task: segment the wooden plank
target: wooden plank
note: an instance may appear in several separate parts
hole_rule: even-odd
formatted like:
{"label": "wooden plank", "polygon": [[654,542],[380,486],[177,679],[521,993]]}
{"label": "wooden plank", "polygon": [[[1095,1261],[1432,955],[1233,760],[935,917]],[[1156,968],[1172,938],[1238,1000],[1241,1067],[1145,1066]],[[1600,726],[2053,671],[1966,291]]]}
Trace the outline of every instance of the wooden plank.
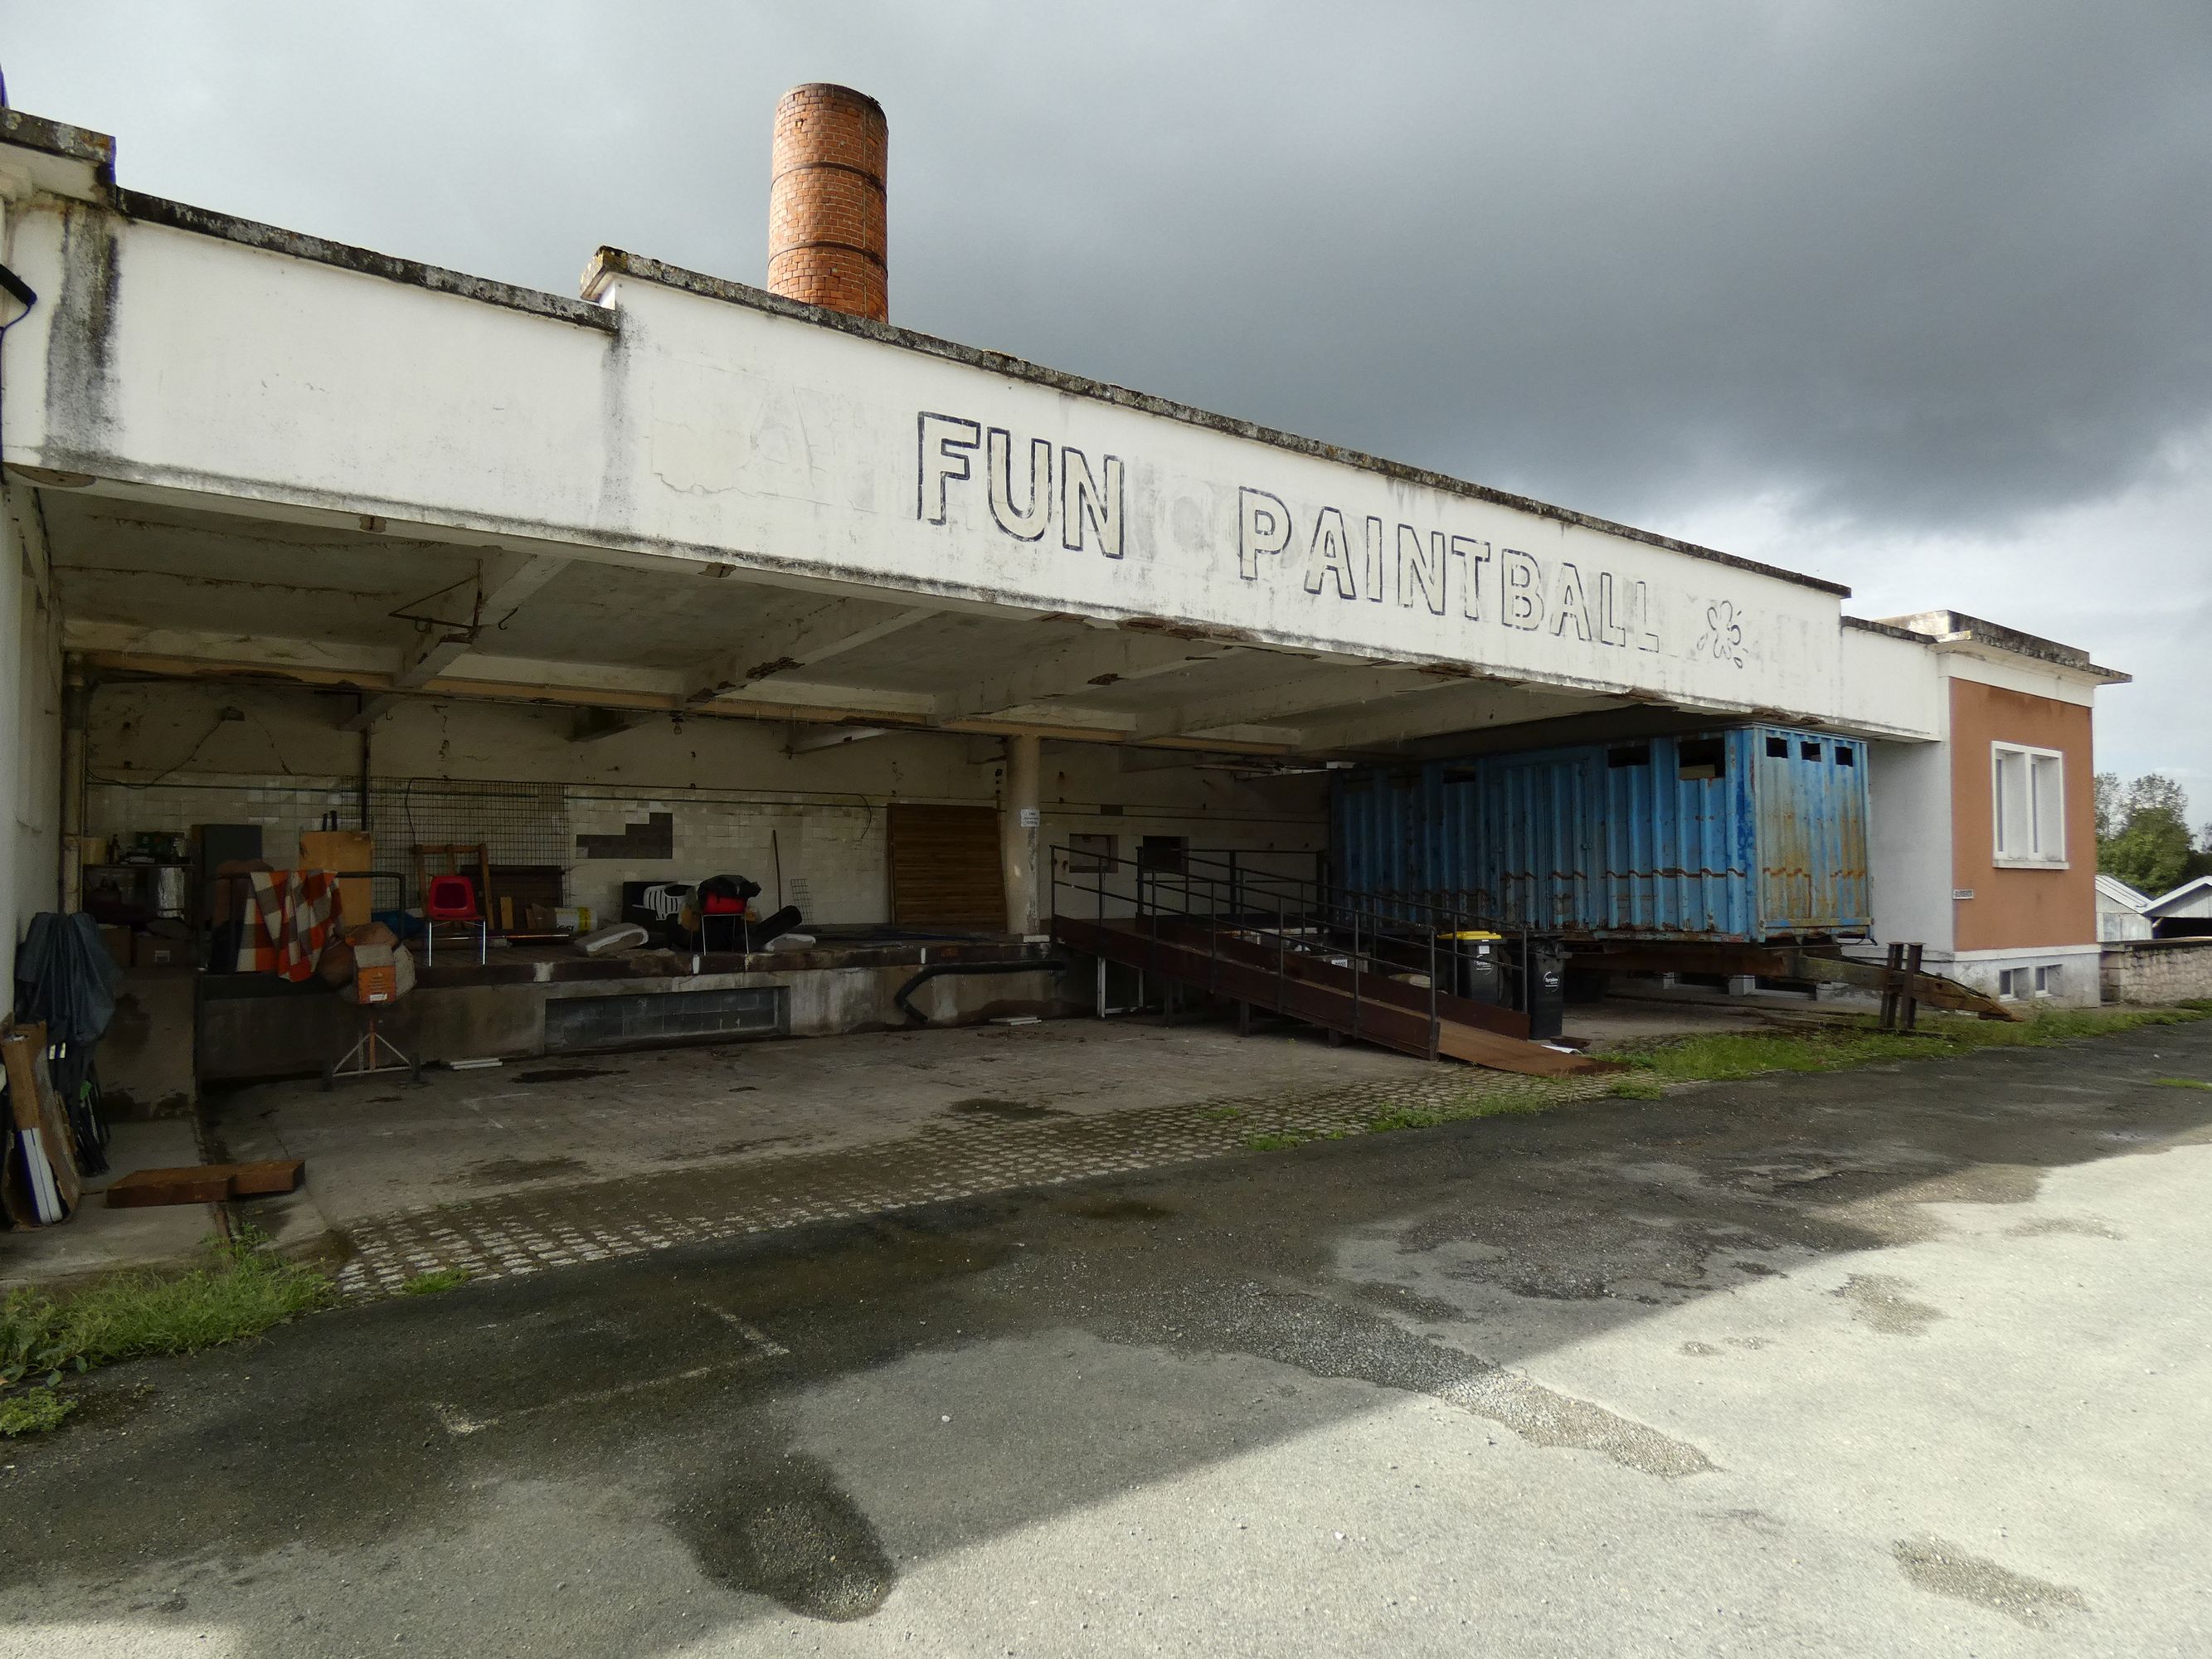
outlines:
{"label": "wooden plank", "polygon": [[212,1165],[135,1170],[119,1177],[106,1188],[106,1203],[110,1207],[137,1207],[222,1201],[231,1194],[233,1165]]}
{"label": "wooden plank", "polygon": [[988,806],[951,806],[894,802],[888,812],[888,845],[894,922],[904,926],[952,926],[1004,929],[1006,912],[997,810]]}
{"label": "wooden plank", "polygon": [[298,1188],[304,1176],[304,1160],[295,1159],[249,1162],[232,1165],[231,1195],[236,1197],[268,1195],[290,1193]]}
{"label": "wooden plank", "polygon": [[50,1080],[44,1053],[46,1030],[42,1024],[14,1027],[0,1041],[0,1050],[9,1085],[11,1116],[31,1165],[27,1171],[33,1193],[43,1199],[45,1182],[37,1165],[43,1159],[62,1213],[49,1218],[57,1221],[76,1208],[82,1197],[82,1182],[74,1156],[74,1143],[59,1097]]}

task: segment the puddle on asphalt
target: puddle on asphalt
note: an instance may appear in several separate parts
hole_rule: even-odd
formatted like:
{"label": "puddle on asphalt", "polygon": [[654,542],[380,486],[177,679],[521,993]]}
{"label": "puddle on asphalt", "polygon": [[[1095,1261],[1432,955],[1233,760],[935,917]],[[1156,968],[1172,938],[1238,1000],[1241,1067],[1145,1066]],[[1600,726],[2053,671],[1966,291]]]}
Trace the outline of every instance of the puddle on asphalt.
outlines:
{"label": "puddle on asphalt", "polygon": [[496,1186],[555,1179],[588,1173],[590,1166],[581,1160],[568,1156],[550,1156],[536,1158],[503,1158],[480,1162],[470,1166],[458,1176],[447,1178],[447,1185],[455,1182],[481,1186]]}
{"label": "puddle on asphalt", "polygon": [[770,1598],[791,1612],[824,1620],[843,1622],[865,1618],[880,1607],[896,1582],[896,1568],[866,1516],[819,1459],[795,1452],[765,1468],[744,1474],[726,1486],[699,1489],[664,1517],[708,1577],[728,1589]]}
{"label": "puddle on asphalt", "polygon": [[1932,1322],[1945,1316],[1939,1309],[1908,1298],[1904,1293],[1917,1288],[1910,1280],[1889,1276],[1852,1274],[1843,1286],[1830,1294],[1849,1304],[1853,1319],[1887,1335],[1922,1336]]}
{"label": "puddle on asphalt", "polygon": [[2044,1628],[2053,1613],[2083,1610],[2087,1602],[2076,1589],[2015,1572],[1933,1537],[1897,1542],[1892,1553],[1905,1577],[1918,1589],[1960,1600],[1997,1612],[2033,1628]]}
{"label": "puddle on asphalt", "polygon": [[1063,1206],[1068,1213],[1094,1220],[1158,1220],[1172,1218],[1176,1212],[1168,1206],[1133,1198],[1099,1198],[1069,1201]]}
{"label": "puddle on asphalt", "polygon": [[1030,1103],[990,1097],[972,1097],[954,1102],[946,1110],[958,1115],[986,1117],[1000,1121],[1028,1121],[1066,1115],[1063,1113]]}

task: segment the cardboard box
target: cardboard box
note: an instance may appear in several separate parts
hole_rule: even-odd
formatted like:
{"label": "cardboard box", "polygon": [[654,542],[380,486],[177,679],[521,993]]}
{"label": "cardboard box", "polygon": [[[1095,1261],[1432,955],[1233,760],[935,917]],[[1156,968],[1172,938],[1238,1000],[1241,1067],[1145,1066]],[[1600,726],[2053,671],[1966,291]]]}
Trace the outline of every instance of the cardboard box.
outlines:
{"label": "cardboard box", "polygon": [[191,941],[162,937],[149,933],[137,936],[133,946],[134,965],[141,969],[179,969],[189,967],[192,964],[193,949]]}
{"label": "cardboard box", "polygon": [[356,1000],[363,1006],[394,1001],[398,993],[394,948],[389,945],[365,944],[354,947],[354,984]]}
{"label": "cardboard box", "polygon": [[[349,830],[311,830],[301,835],[302,867],[341,872],[366,872],[374,869],[374,838],[366,832]],[[347,929],[367,925],[371,921],[372,883],[365,878],[339,880],[341,926]]]}

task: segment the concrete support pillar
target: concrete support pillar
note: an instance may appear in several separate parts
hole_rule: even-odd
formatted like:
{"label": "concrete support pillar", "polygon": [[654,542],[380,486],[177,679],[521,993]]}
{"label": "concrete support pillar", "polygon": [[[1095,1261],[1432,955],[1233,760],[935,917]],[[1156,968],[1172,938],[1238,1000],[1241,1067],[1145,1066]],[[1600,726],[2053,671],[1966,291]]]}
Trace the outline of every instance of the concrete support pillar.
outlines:
{"label": "concrete support pillar", "polygon": [[88,713],[92,690],[80,660],[72,654],[65,662],[59,801],[60,909],[69,914],[82,908],[83,884],[82,842],[87,782]]}
{"label": "concrete support pillar", "polygon": [[1041,739],[1034,734],[1018,734],[1006,738],[1001,809],[1001,849],[1009,932],[1020,938],[1042,932],[1039,859],[1041,836]]}

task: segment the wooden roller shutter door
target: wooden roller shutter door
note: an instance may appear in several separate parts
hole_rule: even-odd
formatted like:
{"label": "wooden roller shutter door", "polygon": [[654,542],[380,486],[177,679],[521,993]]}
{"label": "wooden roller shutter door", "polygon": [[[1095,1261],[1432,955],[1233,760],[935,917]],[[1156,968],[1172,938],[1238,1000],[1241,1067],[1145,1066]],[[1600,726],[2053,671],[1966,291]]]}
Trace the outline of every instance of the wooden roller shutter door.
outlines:
{"label": "wooden roller shutter door", "polygon": [[953,927],[1003,931],[1007,922],[998,810],[989,806],[947,806],[893,802],[889,808],[888,833],[894,923],[918,927]]}

